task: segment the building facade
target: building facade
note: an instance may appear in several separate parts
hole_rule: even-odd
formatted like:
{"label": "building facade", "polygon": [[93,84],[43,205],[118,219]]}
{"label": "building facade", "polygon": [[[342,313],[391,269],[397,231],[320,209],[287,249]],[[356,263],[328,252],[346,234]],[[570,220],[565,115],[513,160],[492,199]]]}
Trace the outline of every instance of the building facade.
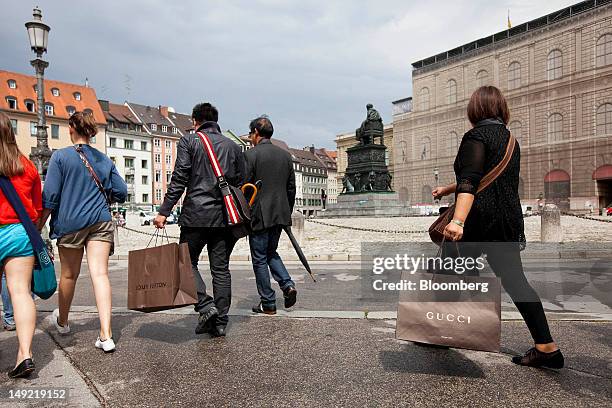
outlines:
{"label": "building facade", "polygon": [[338,190],[337,169],[336,159],[334,158],[335,152],[329,152],[323,148],[315,149],[313,145],[309,148],[304,148],[310,150],[325,167],[327,171],[326,185],[324,199],[324,208],[327,208],[327,204],[333,204],[337,203]]}
{"label": "building facade", "polygon": [[136,208],[150,209],[152,205],[152,139],[139,120],[126,105],[110,103],[104,100],[99,101],[107,121],[106,143],[107,147],[107,154],[115,164],[119,173],[124,179],[128,187],[128,196],[125,204]]}
{"label": "building facade", "polygon": [[[91,145],[102,152],[106,151],[105,139],[106,123],[105,116],[101,109],[94,89],[86,86],[45,79],[44,84],[45,108],[44,110],[47,122],[48,142],[50,149],[55,150],[72,145],[69,133],[68,119],[75,111],[84,111],[91,112],[98,125],[98,133],[91,141]],[[36,77],[7,71],[0,70],[0,110],[8,115],[16,133],[17,143],[22,153],[28,156],[37,143],[36,134],[36,126],[38,122],[37,109]]]}
{"label": "building facade", "polygon": [[323,208],[322,194],[326,194],[327,182],[327,168],[310,149],[305,150],[288,148],[294,160],[296,171],[296,188],[297,186],[297,177],[301,178],[301,193],[296,193],[296,198],[301,196],[300,202],[296,201],[295,209],[307,216],[316,216]]}
{"label": "building facade", "polygon": [[454,182],[452,165],[463,134],[472,127],[467,119],[466,109],[471,93],[481,85],[493,85],[501,89],[508,101],[511,113],[509,128],[519,142],[521,149],[521,176],[519,190],[523,203],[535,205],[543,199],[556,203],[564,210],[583,211],[591,207],[602,207],[612,202],[612,77],[612,5],[608,2],[589,1],[581,3],[490,36],[472,42],[413,64],[413,106],[411,111],[394,110],[393,125],[395,156],[395,186],[402,200],[415,204],[432,202],[431,190],[435,185]]}

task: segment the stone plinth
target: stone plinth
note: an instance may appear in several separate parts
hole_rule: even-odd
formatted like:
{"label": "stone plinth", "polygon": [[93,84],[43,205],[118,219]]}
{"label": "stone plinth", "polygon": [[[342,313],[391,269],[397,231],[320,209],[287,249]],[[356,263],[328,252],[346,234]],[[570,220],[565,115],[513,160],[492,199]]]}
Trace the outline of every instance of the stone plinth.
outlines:
{"label": "stone plinth", "polygon": [[331,204],[321,217],[330,218],[355,217],[395,217],[416,215],[416,211],[400,201],[397,193],[391,192],[367,192],[363,193],[352,193],[339,195],[336,204]]}

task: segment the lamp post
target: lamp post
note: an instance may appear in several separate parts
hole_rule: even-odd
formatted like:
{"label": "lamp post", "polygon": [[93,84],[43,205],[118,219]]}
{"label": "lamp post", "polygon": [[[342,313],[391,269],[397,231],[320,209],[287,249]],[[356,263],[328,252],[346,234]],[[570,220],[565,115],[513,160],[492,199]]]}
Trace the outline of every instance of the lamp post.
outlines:
{"label": "lamp post", "polygon": [[37,6],[33,11],[33,20],[24,24],[27,29],[31,49],[36,53],[36,58],[31,61],[31,65],[35,68],[37,81],[37,108],[38,120],[36,136],[37,138],[37,145],[30,154],[30,158],[36,166],[40,175],[43,180],[46,173],[49,161],[52,153],[48,145],[48,138],[45,114],[44,89],[44,71],[50,64],[42,59],[43,53],[47,52],[48,35],[51,28],[42,22],[42,12]]}
{"label": "lamp post", "polygon": [[[436,167],[435,166],[433,170],[435,182],[435,187],[438,187],[439,177],[439,169]],[[436,201],[437,201],[434,197],[434,205]]]}

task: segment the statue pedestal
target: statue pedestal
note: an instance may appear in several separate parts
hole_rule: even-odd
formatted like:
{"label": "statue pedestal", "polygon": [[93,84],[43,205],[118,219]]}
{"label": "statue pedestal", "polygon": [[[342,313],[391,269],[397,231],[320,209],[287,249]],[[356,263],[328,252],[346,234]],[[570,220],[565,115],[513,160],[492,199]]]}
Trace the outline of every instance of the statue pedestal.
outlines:
{"label": "statue pedestal", "polygon": [[386,163],[386,146],[378,144],[369,144],[365,145],[358,145],[347,149],[348,164],[345,173],[345,177],[347,177],[354,190],[348,193],[374,192],[391,192],[390,181],[391,181]]}
{"label": "statue pedestal", "polygon": [[336,204],[330,204],[327,210],[320,215],[320,217],[327,218],[360,217],[395,217],[416,215],[417,211],[411,208],[406,204],[400,202],[397,192],[366,192],[364,193],[351,193],[339,195]]}

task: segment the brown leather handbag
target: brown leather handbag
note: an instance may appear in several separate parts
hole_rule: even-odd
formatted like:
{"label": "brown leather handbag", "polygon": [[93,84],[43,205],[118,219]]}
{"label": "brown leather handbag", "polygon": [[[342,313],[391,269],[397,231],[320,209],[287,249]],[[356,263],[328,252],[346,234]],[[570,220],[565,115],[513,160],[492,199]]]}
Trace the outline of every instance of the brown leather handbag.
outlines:
{"label": "brown leather handbag", "polygon": [[[476,194],[478,194],[489,186],[506,168],[512,156],[515,147],[516,139],[511,135],[510,135],[504,157],[495,167],[482,178],[478,187]],[[446,209],[430,227],[428,231],[431,239],[435,243],[439,245],[444,241],[444,231],[447,225],[452,221],[455,210],[455,204],[453,204]]]}

